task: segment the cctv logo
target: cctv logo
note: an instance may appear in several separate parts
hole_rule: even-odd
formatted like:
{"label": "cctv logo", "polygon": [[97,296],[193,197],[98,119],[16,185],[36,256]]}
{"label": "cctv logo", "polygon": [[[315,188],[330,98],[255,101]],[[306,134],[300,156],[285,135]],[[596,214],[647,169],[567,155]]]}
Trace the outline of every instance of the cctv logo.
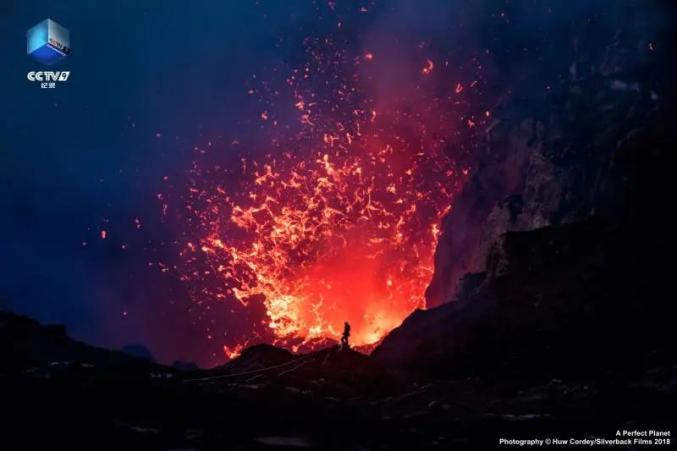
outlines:
{"label": "cctv logo", "polygon": [[[59,62],[71,53],[70,42],[70,34],[69,30],[49,18],[27,30],[27,53],[37,61],[43,64],[50,66]],[[32,71],[27,74],[27,79],[32,82],[39,82],[42,89],[52,89],[56,87],[58,83],[62,83],[68,80],[71,71]]]}
{"label": "cctv logo", "polygon": [[71,71],[59,71],[55,72],[49,71],[32,71],[27,74],[28,81],[36,82],[34,81],[43,82],[65,82],[69,77]]}

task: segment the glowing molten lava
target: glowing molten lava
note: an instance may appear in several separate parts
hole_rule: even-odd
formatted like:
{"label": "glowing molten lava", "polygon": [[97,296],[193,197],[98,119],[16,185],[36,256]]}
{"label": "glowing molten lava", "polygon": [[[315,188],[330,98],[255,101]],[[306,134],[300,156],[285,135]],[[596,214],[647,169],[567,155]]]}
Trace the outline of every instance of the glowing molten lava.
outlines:
{"label": "glowing molten lava", "polygon": [[[377,143],[370,144],[375,150],[364,155],[351,155],[351,148],[330,154],[318,152],[313,160],[296,161],[289,153],[284,160],[259,166],[253,174],[253,181],[244,199],[220,202],[227,207],[231,214],[212,218],[214,230],[200,242],[200,249],[242,303],[254,296],[263,295],[268,317],[268,325],[279,338],[298,336],[308,339],[339,336],[344,319],[353,325],[353,342],[358,345],[376,342],[416,307],[422,307],[423,293],[432,273],[432,255],[436,242],[439,220],[449,202],[450,193],[428,172],[435,159],[423,154],[410,154],[386,145],[380,149]],[[233,238],[237,231],[243,232],[239,238]]]}
{"label": "glowing molten lava", "polygon": [[[242,159],[238,175],[222,169],[205,171],[197,163],[192,171],[188,208],[197,233],[180,252],[187,269],[181,278],[199,286],[195,297],[204,300],[238,301],[247,308],[264,307],[264,318],[257,319],[257,326],[269,331],[274,343],[297,349],[328,338],[338,340],[345,320],[352,324],[352,345],[365,345],[377,342],[415,309],[424,306],[424,292],[433,272],[433,257],[442,219],[468,172],[449,157],[450,137],[462,121],[445,114],[457,100],[456,83],[449,83],[445,98],[437,98],[418,85],[386,101],[373,99],[361,92],[355,70],[344,77],[337,76],[346,60],[349,67],[376,63],[357,54],[353,59],[338,51],[327,55],[327,51],[311,53],[311,61],[286,81],[293,91],[291,105],[297,116],[299,131],[287,143],[274,142],[271,153],[256,159]],[[418,79],[431,80],[433,61],[425,60],[423,75],[418,64],[411,71]],[[275,112],[268,108],[261,118],[268,128],[276,125]],[[242,343],[230,343],[223,350],[231,358],[242,349]],[[323,97],[313,87],[320,86],[329,93]],[[238,188],[231,187],[236,176]],[[263,338],[257,331],[251,334]]]}
{"label": "glowing molten lava", "polygon": [[210,226],[198,245],[188,244],[188,254],[201,253],[211,269],[222,278],[226,293],[216,294],[224,298],[231,293],[244,305],[257,296],[262,297],[267,313],[267,325],[279,339],[301,337],[306,341],[323,337],[338,337],[345,319],[353,325],[352,343],[359,345],[375,343],[417,307],[423,307],[423,294],[432,274],[432,260],[441,218],[447,211],[452,193],[449,182],[454,173],[443,154],[433,151],[414,151],[403,143],[396,147],[369,136],[338,137],[326,144],[310,158],[296,157],[290,153],[262,164],[254,164],[244,192],[234,196],[221,189],[209,194],[211,207],[200,213],[203,223]]}

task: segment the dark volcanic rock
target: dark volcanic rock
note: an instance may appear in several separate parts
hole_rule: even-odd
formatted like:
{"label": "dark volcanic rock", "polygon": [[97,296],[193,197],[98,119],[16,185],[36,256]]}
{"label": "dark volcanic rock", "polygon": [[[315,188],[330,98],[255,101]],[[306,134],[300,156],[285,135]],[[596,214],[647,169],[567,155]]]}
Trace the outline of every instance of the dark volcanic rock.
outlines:
{"label": "dark volcanic rock", "polygon": [[155,363],[155,359],[151,352],[144,345],[138,344],[129,344],[124,346],[121,350],[124,353],[128,355],[144,359]]}
{"label": "dark volcanic rock", "polygon": [[259,344],[247,348],[242,351],[241,355],[216,370],[217,371],[223,370],[229,373],[236,373],[257,370],[286,363],[294,359],[296,356],[287,350],[267,344]]}
{"label": "dark volcanic rock", "polygon": [[619,192],[626,183],[615,169],[618,150],[659,116],[658,109],[668,101],[651,90],[661,71],[646,62],[642,73],[631,72],[626,65],[604,63],[616,53],[624,50],[615,42],[597,57],[599,61],[584,76],[575,71],[542,100],[519,101],[512,98],[496,109],[494,122],[487,127],[479,161],[463,190],[455,200],[451,212],[443,221],[442,232],[435,256],[435,273],[426,293],[427,307],[433,307],[454,300],[460,279],[469,273],[483,272],[491,246],[505,232],[533,230],[538,228],[575,222],[600,213],[619,210]]}
{"label": "dark volcanic rock", "polygon": [[[62,446],[77,450],[95,443],[99,449],[265,449],[288,443],[303,443],[314,449],[351,449],[355,443],[370,443],[370,433],[381,436],[377,425],[381,413],[369,401],[403,390],[401,384],[367,356],[353,350],[334,347],[299,355],[268,345],[257,345],[245,350],[240,357],[221,367],[210,370],[188,369],[180,371],[115,351],[99,349],[69,339],[63,327],[43,326],[31,319],[0,311],[0,398],[10,417],[3,419],[2,429],[5,442],[21,439],[26,448]],[[341,424],[353,432],[346,437]],[[37,424],[42,434],[33,434]]]}
{"label": "dark volcanic rock", "polygon": [[130,356],[122,352],[100,349],[73,340],[67,336],[65,327],[50,325],[44,326],[35,321],[25,317],[8,312],[0,311],[0,341],[2,345],[2,355],[0,355],[0,370],[12,371],[23,370],[48,365],[59,367],[59,362],[77,365],[90,365],[96,362],[102,369],[129,368],[148,370],[155,370],[162,367],[144,359]]}
{"label": "dark volcanic rock", "polygon": [[224,365],[205,372],[205,376],[199,380],[208,383],[219,381],[230,383],[244,383],[259,386],[276,386],[330,397],[352,396],[396,390],[400,381],[390,375],[378,364],[366,355],[349,348],[341,349],[338,345],[305,354],[293,354],[286,350],[265,344],[260,344],[244,350],[240,356]]}
{"label": "dark volcanic rock", "polygon": [[673,201],[668,185],[673,176],[668,157],[677,147],[673,79],[677,67],[666,58],[675,46],[667,43],[659,56],[637,43],[651,41],[645,30],[630,31],[630,27],[605,40],[588,39],[592,45],[578,47],[567,76],[561,78],[544,99],[509,97],[493,111],[494,123],[488,126],[479,161],[462,193],[456,198],[450,214],[445,218],[435,258],[435,273],[426,295],[429,311],[416,311],[375,350],[372,357],[387,366],[448,374],[490,374],[490,370],[537,372],[550,367],[552,372],[587,365],[592,374],[631,354],[639,367],[673,353],[670,319],[674,310],[665,293],[671,292],[672,257],[665,248],[675,237],[665,218]]}
{"label": "dark volcanic rock", "polygon": [[490,375],[495,378],[504,373],[548,377],[562,375],[595,377],[607,371],[641,372],[651,366],[671,365],[675,358],[673,317],[675,308],[666,295],[670,290],[672,258],[664,246],[673,240],[673,231],[655,215],[671,202],[663,181],[671,179],[667,157],[677,145],[677,138],[671,125],[674,112],[666,109],[644,128],[621,141],[614,155],[608,180],[612,180],[614,197],[606,205],[615,207],[603,209],[582,221],[568,221],[533,230],[500,234],[488,247],[482,273],[465,275],[456,301],[425,311],[416,312],[388,336],[371,355],[384,365],[437,375]]}
{"label": "dark volcanic rock", "polygon": [[262,343],[245,348],[239,356],[222,365],[206,371],[209,376],[234,378],[242,375],[245,379],[249,376],[261,374],[261,372],[271,371],[277,368],[282,367],[299,357],[285,349],[279,348],[272,345]]}
{"label": "dark volcanic rock", "polygon": [[[390,366],[403,366],[416,371],[432,370],[467,375],[523,370],[532,373],[551,369],[570,373],[579,370],[590,373],[595,368],[605,368],[603,361],[611,364],[628,352],[651,351],[669,348],[669,327],[664,316],[669,307],[659,299],[647,299],[646,285],[660,282],[659,273],[642,275],[617,257],[620,252],[637,255],[626,243],[628,236],[602,223],[591,221],[524,232],[510,232],[500,238],[489,253],[487,273],[473,275],[482,281],[473,288],[465,290],[462,299],[433,309],[416,312],[388,336],[372,354],[377,361]],[[654,325],[640,337],[627,332],[637,327],[637,323]],[[594,363],[593,369],[584,363]]]}
{"label": "dark volcanic rock", "polygon": [[[9,415],[3,419],[3,439],[8,443],[18,439],[26,449],[60,446],[72,449],[90,448],[94,442],[97,449],[283,449],[287,446],[321,450],[394,449],[493,449],[496,437],[519,433],[540,434],[554,433],[587,434],[591,431],[612,430],[620,425],[639,426],[638,419],[654,428],[667,427],[674,411],[677,368],[657,365],[623,383],[614,375],[596,380],[545,379],[535,382],[522,378],[501,378],[491,383],[466,379],[421,383],[411,379],[398,384],[370,357],[351,350],[327,349],[289,359],[288,352],[266,346],[255,347],[242,357],[262,362],[270,357],[281,362],[273,369],[252,364],[266,373],[251,381],[256,374],[228,376],[223,368],[213,371],[195,371],[184,375],[123,354],[95,349],[71,341],[56,329],[56,336],[61,338],[59,358],[68,357],[67,361],[50,361],[57,355],[44,338],[54,338],[55,329],[10,314],[0,314],[0,330],[3,340],[22,341],[22,359],[7,347],[0,348],[0,396]],[[85,357],[89,363],[82,365],[78,359]]]}

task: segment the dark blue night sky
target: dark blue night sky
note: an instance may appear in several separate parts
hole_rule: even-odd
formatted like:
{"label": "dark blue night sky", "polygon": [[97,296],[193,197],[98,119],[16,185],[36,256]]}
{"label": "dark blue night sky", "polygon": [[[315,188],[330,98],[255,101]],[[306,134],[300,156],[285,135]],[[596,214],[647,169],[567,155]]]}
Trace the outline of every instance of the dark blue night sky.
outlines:
{"label": "dark blue night sky", "polygon": [[[519,22],[489,30],[478,26],[490,16],[506,9],[505,2],[423,2],[391,2],[388,6],[370,5],[370,14],[335,12],[344,17],[330,17],[325,2],[294,2],[152,1],[124,0],[115,2],[7,0],[0,3],[0,232],[0,307],[23,313],[42,321],[67,325],[70,335],[101,346],[118,347],[131,343],[144,343],[160,361],[193,360],[208,365],[210,351],[204,353],[204,333],[186,316],[187,295],[179,283],[148,267],[148,261],[165,257],[160,243],[172,241],[176,230],[161,221],[156,193],[162,189],[164,176],[178,181],[191,162],[193,145],[210,141],[256,143],[260,105],[246,91],[253,75],[271,78],[303,57],[302,41],[305,35],[326,33],[340,19],[355,30],[352,45],[358,46],[374,30],[390,29],[402,39],[436,39],[440,53],[451,50],[462,56],[465,48],[492,48],[495,64],[485,70],[501,75],[490,89],[496,93],[510,91],[526,97],[544,95],[544,87],[566,74],[570,45],[562,38],[575,19],[592,18],[591,34],[615,19],[607,1],[580,8],[580,3],[551,12],[558,2],[526,8]],[[45,91],[26,79],[26,72],[46,69],[25,54],[25,30],[49,17],[70,30],[72,54],[52,69],[72,71],[67,84]],[[99,239],[102,227],[110,232],[106,240]],[[143,226],[137,231],[134,220],[139,219]]]}
{"label": "dark blue night sky", "polygon": [[[182,293],[168,294],[170,282],[145,267],[151,244],[169,238],[167,228],[156,225],[158,205],[155,195],[163,176],[181,174],[190,160],[190,148],[204,137],[246,135],[248,118],[255,117],[256,105],[247,97],[246,80],[254,73],[259,73],[267,66],[279,66],[283,56],[277,45],[279,36],[308,19],[313,9],[300,2],[281,11],[269,6],[265,10],[251,2],[149,2],[125,1],[108,3],[64,1],[9,1],[0,6],[1,52],[6,56],[0,74],[2,113],[0,124],[0,247],[2,255],[0,282],[0,306],[50,322],[66,324],[73,336],[101,345],[118,347],[130,342],[143,342],[162,358],[189,357],[199,338],[183,315],[184,305],[173,306],[165,300],[172,295],[181,305]],[[42,90],[25,79],[27,71],[45,69],[25,54],[25,30],[49,16],[70,30],[73,53],[52,70],[71,70],[71,80],[53,90]],[[109,239],[102,241],[97,236],[108,220]],[[134,233],[133,219],[143,220],[144,229]],[[176,341],[169,352],[166,341]],[[284,20],[273,19],[284,12]]]}

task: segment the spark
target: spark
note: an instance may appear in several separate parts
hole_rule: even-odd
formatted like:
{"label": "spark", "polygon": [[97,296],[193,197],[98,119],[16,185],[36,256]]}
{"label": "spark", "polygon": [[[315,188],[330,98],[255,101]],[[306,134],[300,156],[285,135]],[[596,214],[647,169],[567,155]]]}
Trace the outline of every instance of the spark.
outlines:
{"label": "spark", "polygon": [[434,68],[434,64],[432,60],[428,59],[426,59],[426,63],[424,67],[421,69],[421,73],[425,76],[427,76],[431,74]]}

